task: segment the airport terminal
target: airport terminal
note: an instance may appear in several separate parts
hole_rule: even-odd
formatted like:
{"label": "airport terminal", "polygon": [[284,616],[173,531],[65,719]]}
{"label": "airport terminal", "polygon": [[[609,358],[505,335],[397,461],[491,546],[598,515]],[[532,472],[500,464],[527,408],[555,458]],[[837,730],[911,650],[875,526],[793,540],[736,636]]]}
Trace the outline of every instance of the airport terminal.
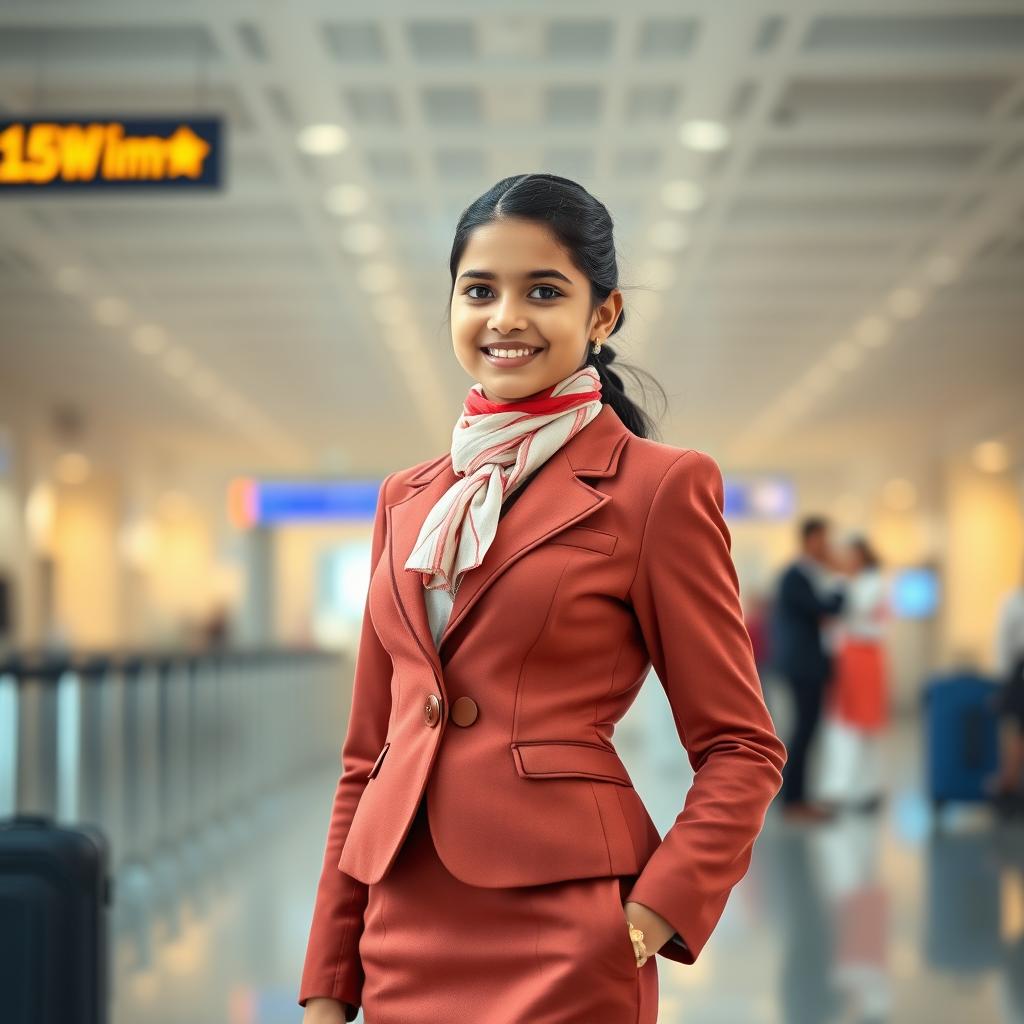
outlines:
{"label": "airport terminal", "polygon": [[449,2],[4,0],[0,8],[0,1021],[16,1024],[677,1024],[1024,1023],[1024,6],[1017,0]]}

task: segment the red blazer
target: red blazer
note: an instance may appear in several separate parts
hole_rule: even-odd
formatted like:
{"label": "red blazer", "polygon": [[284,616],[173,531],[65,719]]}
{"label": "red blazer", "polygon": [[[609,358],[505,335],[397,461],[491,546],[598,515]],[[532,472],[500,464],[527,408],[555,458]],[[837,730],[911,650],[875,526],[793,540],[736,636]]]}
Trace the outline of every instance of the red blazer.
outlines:
{"label": "red blazer", "polygon": [[[449,454],[388,475],[381,489],[373,531],[371,576],[355,671],[351,707],[298,1000],[324,995],[359,1006],[363,976],[358,951],[368,887],[386,876],[425,792],[436,851],[453,876],[478,887],[524,886],[592,876],[639,874],[627,898],[650,907],[673,925],[687,946],[667,942],[660,954],[687,964],[695,961],[723,912],[730,889],[744,876],[768,806],[780,788],[786,752],[767,711],[742,615],[719,468],[711,456],[636,437],[609,405],[545,463],[505,514],[481,565],[464,576],[438,651],[431,637],[420,575],[403,568],[427,512],[456,479]],[[670,702],[679,737],[696,774],[680,814],[662,839],[612,744],[613,727],[633,703],[652,664]],[[475,701],[477,717],[464,726],[449,711],[461,696]]]}

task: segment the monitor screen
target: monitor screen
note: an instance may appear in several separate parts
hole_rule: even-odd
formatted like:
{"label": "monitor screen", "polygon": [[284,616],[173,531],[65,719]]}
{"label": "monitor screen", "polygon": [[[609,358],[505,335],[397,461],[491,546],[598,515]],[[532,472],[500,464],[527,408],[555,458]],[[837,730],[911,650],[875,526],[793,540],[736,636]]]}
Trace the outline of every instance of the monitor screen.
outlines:
{"label": "monitor screen", "polygon": [[939,599],[939,582],[937,574],[933,569],[926,567],[910,567],[895,571],[892,578],[890,593],[890,605],[893,617],[899,619],[921,619],[933,616],[937,611]]}

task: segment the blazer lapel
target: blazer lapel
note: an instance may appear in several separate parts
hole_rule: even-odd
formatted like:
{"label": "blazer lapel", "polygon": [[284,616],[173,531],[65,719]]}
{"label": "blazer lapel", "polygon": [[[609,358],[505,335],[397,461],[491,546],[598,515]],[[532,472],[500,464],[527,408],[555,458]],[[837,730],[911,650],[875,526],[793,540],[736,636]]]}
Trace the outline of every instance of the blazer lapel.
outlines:
{"label": "blazer lapel", "polygon": [[[523,555],[557,533],[586,519],[611,498],[579,478],[613,476],[628,430],[609,404],[602,407],[600,414],[542,465],[516,502],[502,516],[493,541],[480,565],[464,575],[447,625],[441,638],[442,648],[452,632],[499,577]],[[390,565],[398,603],[423,652],[441,679],[441,657],[434,645],[424,599],[421,574],[404,568],[429,508],[458,480],[448,455],[429,464],[408,482],[420,488],[412,495],[387,506]]]}

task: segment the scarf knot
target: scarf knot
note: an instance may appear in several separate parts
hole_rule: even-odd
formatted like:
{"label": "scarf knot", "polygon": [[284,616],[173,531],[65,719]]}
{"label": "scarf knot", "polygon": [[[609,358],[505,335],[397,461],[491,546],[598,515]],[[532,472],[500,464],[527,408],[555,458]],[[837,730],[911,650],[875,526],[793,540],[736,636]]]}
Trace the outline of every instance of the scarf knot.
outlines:
{"label": "scarf knot", "polygon": [[452,434],[452,467],[460,479],[441,496],[426,516],[405,567],[407,571],[420,571],[427,590],[446,589],[454,596],[465,573],[480,565],[496,534],[502,503],[519,485],[601,412],[601,380],[596,370],[588,364],[538,394],[510,404],[487,400],[479,383],[472,385]]}

